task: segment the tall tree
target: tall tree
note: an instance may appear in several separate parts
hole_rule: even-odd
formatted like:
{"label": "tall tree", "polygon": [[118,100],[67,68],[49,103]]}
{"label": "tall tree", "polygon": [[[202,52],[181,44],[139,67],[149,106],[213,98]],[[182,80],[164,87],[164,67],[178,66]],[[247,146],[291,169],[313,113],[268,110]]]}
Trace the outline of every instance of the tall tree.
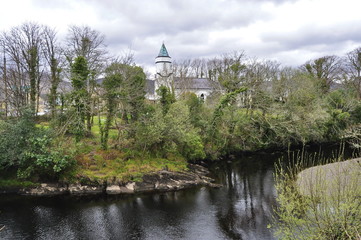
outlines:
{"label": "tall tree", "polygon": [[314,78],[317,80],[323,92],[324,93],[328,93],[330,89],[332,84],[335,80],[337,80],[340,75],[341,71],[340,65],[340,61],[339,57],[338,57],[334,55],[330,56],[326,56],[313,60],[307,62],[300,68],[307,72]]}
{"label": "tall tree", "polygon": [[60,82],[60,78],[62,59],[62,54],[63,52],[57,40],[56,34],[55,30],[45,26],[43,35],[44,43],[43,47],[44,55],[50,71],[50,85],[51,83],[49,94],[49,102],[51,113],[52,118],[55,118],[56,108],[57,92],[58,86]]}
{"label": "tall tree", "polygon": [[73,131],[76,137],[76,141],[78,141],[84,136],[85,132],[85,116],[86,116],[88,97],[89,99],[88,93],[86,90],[86,82],[88,78],[89,72],[86,59],[80,55],[79,57],[75,58],[74,62],[71,66],[71,77],[73,89],[72,95],[74,103],[75,113],[75,120],[73,124]]}
{"label": "tall tree", "polygon": [[344,59],[343,69],[346,76],[347,83],[348,83],[355,89],[359,99],[361,99],[361,47],[359,47],[348,53]]}
{"label": "tall tree", "polygon": [[[29,88],[29,101],[25,101],[29,103],[34,114],[36,113],[40,94],[40,82],[43,70],[41,68],[42,27],[38,24],[28,22],[30,23],[25,23],[17,27],[12,28],[9,33],[5,33],[1,36],[5,46],[5,51],[9,59],[10,64],[13,64],[12,71],[16,72],[14,76],[17,83],[20,91],[25,91]],[[24,79],[24,74],[27,77]]]}
{"label": "tall tree", "polygon": [[86,59],[89,71],[88,78],[86,82],[86,89],[90,97],[88,100],[87,105],[89,109],[86,114],[87,124],[87,128],[90,132],[91,127],[94,105],[94,101],[91,100],[91,96],[93,96],[96,83],[95,82],[96,78],[103,72],[105,65],[108,59],[107,56],[107,51],[104,42],[105,37],[98,31],[94,30],[87,26],[70,26],[66,41],[67,48],[66,51],[66,57],[70,64],[74,59],[74,58],[82,56]]}
{"label": "tall tree", "polygon": [[238,89],[244,82],[245,78],[244,78],[246,70],[245,59],[245,55],[244,51],[236,51],[232,53],[224,54],[220,57],[212,60],[208,62],[209,73],[209,77],[214,81],[218,81],[223,88],[228,92],[232,92]]}
{"label": "tall tree", "polygon": [[108,145],[109,131],[117,109],[119,102],[121,93],[120,92],[120,87],[123,80],[123,75],[118,70],[117,63],[114,63],[107,67],[105,71],[106,75],[102,84],[104,91],[103,97],[105,102],[105,106],[106,118],[104,125],[102,124],[101,119],[99,113],[99,121],[101,140],[101,145],[103,149],[107,149]]}

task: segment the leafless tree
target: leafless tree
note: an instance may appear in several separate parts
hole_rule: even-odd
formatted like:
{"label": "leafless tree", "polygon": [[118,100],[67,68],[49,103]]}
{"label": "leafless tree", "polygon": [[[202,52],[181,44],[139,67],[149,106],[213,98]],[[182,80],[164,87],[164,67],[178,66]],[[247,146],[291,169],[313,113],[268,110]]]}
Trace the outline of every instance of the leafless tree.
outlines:
{"label": "leafless tree", "polygon": [[70,62],[76,57],[81,56],[85,57],[88,63],[89,69],[94,72],[91,74],[100,74],[103,70],[107,60],[108,60],[106,47],[104,41],[106,37],[99,32],[87,26],[76,26],[74,25],[69,27],[69,31],[66,40],[66,44],[67,48],[65,53],[67,58]]}
{"label": "leafless tree", "polygon": [[343,62],[344,62],[343,67],[344,72],[346,79],[345,79],[347,83],[351,85],[356,91],[358,95],[359,99],[361,99],[361,47],[359,47],[348,53],[346,55]]}
{"label": "leafless tree", "polygon": [[28,95],[29,99],[26,98],[25,103],[29,103],[34,113],[37,111],[40,92],[40,84],[43,68],[41,55],[42,51],[42,27],[38,24],[29,22],[13,28],[8,32],[2,33],[2,40],[4,44],[7,57],[8,57],[11,68],[11,79],[17,82],[15,84],[11,84],[11,87],[18,85],[20,87],[20,91],[28,91]]}
{"label": "leafless tree", "polygon": [[341,72],[341,65],[340,58],[337,56],[334,55],[330,56],[326,56],[313,60],[307,62],[303,65],[301,67],[302,70],[307,72],[318,81],[319,84],[321,89],[324,93],[327,93],[331,88],[332,83],[339,79]]}
{"label": "leafless tree", "polygon": [[48,66],[49,70],[48,77],[50,81],[49,92],[49,103],[52,117],[54,117],[56,110],[57,90],[61,79],[60,76],[62,70],[62,66],[64,63],[63,54],[63,50],[60,45],[57,39],[56,32],[55,30],[49,27],[45,26],[43,30],[43,42],[44,40],[43,49],[44,57]]}

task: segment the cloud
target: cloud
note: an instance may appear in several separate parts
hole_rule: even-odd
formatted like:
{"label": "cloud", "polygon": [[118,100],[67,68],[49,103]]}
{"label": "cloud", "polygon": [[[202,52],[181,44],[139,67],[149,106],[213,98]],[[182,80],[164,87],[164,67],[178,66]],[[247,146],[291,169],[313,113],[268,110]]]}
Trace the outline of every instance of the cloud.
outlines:
{"label": "cloud", "polygon": [[213,57],[220,54],[237,50],[245,50],[248,56],[282,61],[286,65],[294,65],[301,64],[312,58],[324,55],[343,54],[361,44],[361,16],[359,12],[361,4],[358,0],[345,0],[341,2],[336,0],[214,0],[180,0],[176,1],[160,0],[134,0],[130,1],[122,0],[51,0],[13,0],[4,2],[2,6],[3,13],[0,17],[1,31],[5,31],[26,21],[33,21],[48,25],[57,29],[61,38],[65,36],[69,25],[87,25],[105,35],[109,51],[114,55],[119,55],[129,48],[133,50],[138,64],[151,68],[154,64],[154,58],[164,40],[173,59],[179,59],[201,57]]}

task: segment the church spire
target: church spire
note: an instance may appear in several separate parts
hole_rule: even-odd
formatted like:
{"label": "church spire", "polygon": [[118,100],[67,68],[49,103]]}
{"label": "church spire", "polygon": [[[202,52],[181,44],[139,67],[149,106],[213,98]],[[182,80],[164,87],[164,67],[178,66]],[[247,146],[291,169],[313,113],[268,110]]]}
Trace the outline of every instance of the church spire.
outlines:
{"label": "church spire", "polygon": [[161,48],[159,52],[158,57],[170,57],[166,48],[164,44],[164,43],[163,41]]}

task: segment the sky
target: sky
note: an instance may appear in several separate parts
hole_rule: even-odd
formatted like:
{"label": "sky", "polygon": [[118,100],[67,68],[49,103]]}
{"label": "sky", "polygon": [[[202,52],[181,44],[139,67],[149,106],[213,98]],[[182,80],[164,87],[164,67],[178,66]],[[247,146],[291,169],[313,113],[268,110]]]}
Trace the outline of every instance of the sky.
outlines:
{"label": "sky", "polygon": [[234,51],[245,51],[247,56],[261,59],[276,60],[284,66],[298,66],[309,60],[328,55],[337,55],[341,56],[354,49],[361,46],[361,16],[359,12],[361,5],[361,0],[208,0],[1,0],[0,15],[0,32],[7,31],[26,22],[34,22],[47,25],[56,29],[59,39],[64,39],[70,25],[88,26],[105,35],[105,43],[112,55],[121,55],[130,50],[134,53],[136,63],[150,72],[154,72],[154,60],[164,42],[172,59],[178,61],[190,58],[210,58]]}

